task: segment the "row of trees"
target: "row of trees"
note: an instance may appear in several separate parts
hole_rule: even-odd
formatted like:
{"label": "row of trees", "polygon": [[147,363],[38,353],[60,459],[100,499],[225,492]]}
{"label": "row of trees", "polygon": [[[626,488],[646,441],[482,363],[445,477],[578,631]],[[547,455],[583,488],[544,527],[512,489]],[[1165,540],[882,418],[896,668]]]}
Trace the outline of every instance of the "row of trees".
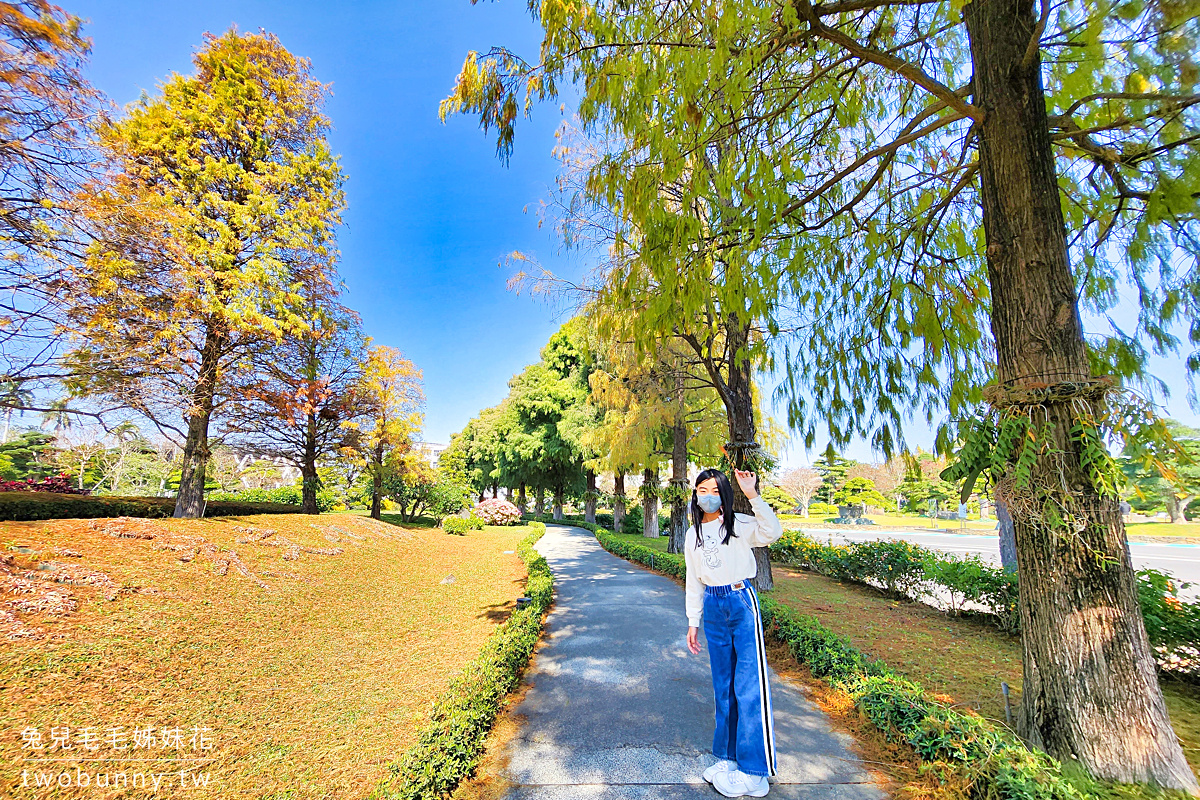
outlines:
{"label": "row of trees", "polygon": [[[563,217],[572,231],[581,216],[607,243],[587,301],[605,304],[607,325],[641,354],[682,342],[700,359],[715,355],[708,375],[727,412],[726,450],[739,468],[758,464],[751,375],[755,367],[778,374],[789,423],[811,445],[821,424],[835,447],[860,434],[888,456],[901,444],[907,419],[948,415],[937,439],[941,451],[957,449],[952,478],[968,486],[985,473],[1014,526],[1019,576],[1024,675],[1019,727],[1029,744],[1081,762],[1097,776],[1200,792],[1166,714],[1142,617],[1119,510],[1120,468],[1102,444],[1111,435],[1148,463],[1163,429],[1121,384],[1145,383],[1148,349],[1176,350],[1175,324],[1188,326],[1188,342],[1200,341],[1200,252],[1194,232],[1200,210],[1200,20],[1186,7],[1130,0],[1087,2],[857,0],[816,4],[801,0],[664,3],[659,0],[530,4],[544,35],[536,62],[503,48],[469,56],[442,113],[477,113],[507,159],[520,109],[556,96],[562,80],[578,87],[580,117],[596,144]],[[1137,330],[1109,327],[1086,337],[1082,310],[1103,323],[1123,284],[1137,286]]]}
{"label": "row of trees", "polygon": [[484,410],[453,438],[440,462],[459,464],[479,497],[505,486],[523,507],[531,497],[535,513],[543,514],[549,492],[554,518],[560,518],[566,498],[582,499],[586,520],[595,521],[598,473],[613,475],[614,525],[620,530],[632,499],[628,491],[636,483],[643,532],[648,536],[659,536],[659,503],[671,508],[671,552],[681,552],[690,463],[718,461],[725,419],[712,383],[684,353],[669,350],[641,355],[604,331],[600,317],[584,313],[565,323],[542,350],[540,359],[509,381],[509,393],[499,405]]}
{"label": "row of trees", "polygon": [[206,35],[190,75],[172,74],[157,89],[118,113],[87,82],[82,73],[90,47],[79,19],[41,0],[13,3],[0,20],[0,46],[8,67],[0,77],[0,182],[0,263],[0,403],[8,412],[41,411],[147,423],[180,449],[176,517],[200,516],[214,445],[224,440],[263,455],[285,458],[301,469],[305,510],[315,512],[320,460],[350,449],[377,473],[376,489],[389,454],[405,450],[421,422],[420,372],[395,349],[371,346],[356,314],[343,304],[336,237],[345,205],[343,172],[326,139],[331,122],[322,110],[329,88],[313,75],[310,62],[291,53],[270,33]]}

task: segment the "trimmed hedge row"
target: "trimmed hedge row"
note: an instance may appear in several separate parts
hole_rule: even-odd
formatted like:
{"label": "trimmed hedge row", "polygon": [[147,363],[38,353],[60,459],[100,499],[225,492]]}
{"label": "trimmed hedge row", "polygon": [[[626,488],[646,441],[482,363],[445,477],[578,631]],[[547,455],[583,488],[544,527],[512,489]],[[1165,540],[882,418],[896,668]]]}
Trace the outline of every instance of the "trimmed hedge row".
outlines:
{"label": "trimmed hedge row", "polygon": [[[1019,630],[1018,575],[987,563],[977,556],[947,557],[935,550],[903,541],[880,540],[827,546],[800,531],[787,531],[770,547],[771,559],[840,579],[875,586],[890,596],[924,602],[938,597],[938,590],[949,597],[950,611],[957,613],[968,600],[984,610],[977,612],[1003,632],[1015,633]],[[1182,678],[1200,678],[1194,647],[1200,640],[1200,602],[1188,603],[1176,598],[1181,583],[1169,575],[1151,568],[1137,571],[1138,600],[1151,644],[1155,647],[1160,668]]]}
{"label": "trimmed hedge row", "polygon": [[1017,575],[993,566],[973,555],[962,558],[947,558],[937,551],[905,541],[882,540],[826,546],[801,531],[789,530],[769,547],[772,559],[839,579],[874,585],[890,596],[921,602],[936,595],[936,589],[942,589],[949,597],[951,610],[957,612],[967,600],[982,607],[994,625],[1006,632],[1015,632],[1019,625]]}
{"label": "trimmed hedge row", "polygon": [[[978,716],[965,714],[929,699],[920,684],[895,674],[883,661],[873,659],[822,625],[816,617],[805,616],[769,597],[759,597],[765,634],[785,644],[796,659],[808,666],[813,674],[850,695],[855,707],[892,741],[901,740],[912,746],[922,760],[943,775],[951,773],[967,784],[971,797],[986,800],[1100,800],[1114,795],[1114,787],[1081,774],[1069,774],[1059,761],[1039,751],[1030,750],[1015,735]],[[644,545],[617,540],[610,532],[598,528],[593,531],[602,546],[614,554],[678,578],[686,575],[683,555],[662,553]],[[1139,786],[1121,786],[1117,793],[1126,798],[1188,798],[1184,793]]]}
{"label": "trimmed hedge row", "polygon": [[[167,518],[173,515],[176,500],[172,498],[67,495],[41,492],[0,492],[0,521],[28,521],[54,519],[129,517],[154,518]],[[263,514],[299,513],[299,506],[274,503],[227,501],[210,501],[205,508],[205,517]]]}
{"label": "trimmed hedge row", "polygon": [[493,632],[478,654],[434,703],[428,722],[418,735],[417,741],[390,769],[392,774],[370,794],[370,800],[414,799],[447,797],[462,780],[473,773],[483,752],[487,736],[500,710],[501,702],[517,685],[542,631],[542,618],[553,598],[553,575],[545,560],[532,546],[546,531],[545,524],[536,521],[528,524],[534,530],[520,542],[516,551],[528,568],[526,594],[532,599],[529,604],[513,612],[508,619]]}

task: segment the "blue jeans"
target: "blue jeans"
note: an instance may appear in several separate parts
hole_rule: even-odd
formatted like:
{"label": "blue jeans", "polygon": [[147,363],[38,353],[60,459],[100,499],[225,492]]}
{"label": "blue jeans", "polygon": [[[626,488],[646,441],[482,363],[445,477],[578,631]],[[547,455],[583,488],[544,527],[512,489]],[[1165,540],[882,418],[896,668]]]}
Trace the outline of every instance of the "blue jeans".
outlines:
{"label": "blue jeans", "polygon": [[739,771],[750,775],[773,776],[777,773],[772,712],[764,636],[756,591],[748,582],[742,590],[732,590],[728,587],[705,587],[702,616],[709,651],[716,705],[713,753],[717,758],[737,761]]}

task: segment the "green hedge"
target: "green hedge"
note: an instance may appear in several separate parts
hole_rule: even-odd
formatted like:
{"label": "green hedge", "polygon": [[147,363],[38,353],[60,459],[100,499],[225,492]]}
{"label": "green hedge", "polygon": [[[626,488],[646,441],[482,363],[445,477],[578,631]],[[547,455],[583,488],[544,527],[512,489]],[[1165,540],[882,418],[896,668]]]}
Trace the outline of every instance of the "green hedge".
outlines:
{"label": "green hedge", "polygon": [[[150,518],[167,518],[174,514],[175,498],[89,496],[56,494],[40,492],[0,492],[0,521],[23,521],[78,518],[107,518],[120,516]],[[205,517],[287,513],[299,513],[299,506],[274,503],[210,501],[205,508]]]}
{"label": "green hedge", "polygon": [[427,723],[418,735],[417,741],[390,769],[392,774],[370,794],[372,800],[399,798],[406,800],[447,797],[460,782],[473,773],[483,752],[487,737],[506,695],[515,688],[541,634],[543,615],[553,598],[553,575],[545,560],[532,546],[546,531],[545,524],[535,521],[528,524],[534,530],[520,542],[516,551],[528,568],[526,593],[532,600],[526,607],[514,611],[506,621],[493,632],[479,653],[463,670],[461,674],[435,702]]}
{"label": "green hedge", "polygon": [[[1113,786],[1064,769],[1062,764],[1044,753],[1028,749],[1016,736],[981,717],[961,713],[929,699],[920,684],[897,675],[882,661],[870,657],[822,625],[816,617],[802,615],[769,597],[759,597],[765,634],[785,644],[796,659],[808,666],[814,675],[847,692],[857,709],[892,741],[901,740],[911,745],[924,762],[943,774],[950,772],[968,783],[971,797],[982,800],[1097,800],[1118,795],[1127,798],[1188,798],[1184,793],[1159,790],[1146,786]],[[603,547],[616,555],[680,578],[686,574],[683,555],[661,553],[643,545],[621,541],[601,528],[594,532]]]}
{"label": "green hedge", "polygon": [[[226,492],[214,491],[207,494],[209,501],[225,501],[301,505],[303,498],[302,488],[298,484],[271,489],[248,489],[235,492]],[[337,502],[337,495],[331,490],[322,488],[316,492],[317,509],[322,512],[331,511]]]}
{"label": "green hedge", "polygon": [[484,525],[483,520],[473,515],[466,518],[454,516],[451,516],[444,519],[441,526],[447,534],[465,535],[467,531],[479,531],[483,529]]}

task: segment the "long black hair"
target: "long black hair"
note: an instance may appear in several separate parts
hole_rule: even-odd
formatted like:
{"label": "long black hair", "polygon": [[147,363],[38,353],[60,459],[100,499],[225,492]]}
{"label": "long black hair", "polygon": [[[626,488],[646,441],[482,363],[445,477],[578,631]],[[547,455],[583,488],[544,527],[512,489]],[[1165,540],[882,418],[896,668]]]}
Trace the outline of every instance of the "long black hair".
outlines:
{"label": "long black hair", "polygon": [[734,494],[731,486],[725,474],[717,469],[710,468],[700,472],[696,479],[691,500],[691,514],[697,537],[697,548],[703,547],[702,539],[700,530],[704,513],[698,503],[695,488],[708,479],[715,478],[722,507],[723,516],[722,527],[726,532],[721,544],[728,544],[729,538],[736,535],[734,531],[734,523],[735,517],[733,508]]}

